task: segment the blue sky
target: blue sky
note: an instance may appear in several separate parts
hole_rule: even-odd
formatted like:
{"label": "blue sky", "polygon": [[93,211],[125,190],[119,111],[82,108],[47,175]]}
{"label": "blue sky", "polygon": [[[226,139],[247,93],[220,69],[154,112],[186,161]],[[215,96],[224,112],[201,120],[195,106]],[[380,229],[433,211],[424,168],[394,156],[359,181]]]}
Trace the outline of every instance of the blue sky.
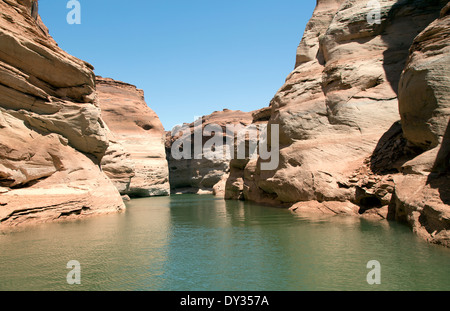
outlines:
{"label": "blue sky", "polygon": [[208,114],[226,108],[235,110],[250,111],[268,106],[270,101],[294,67],[296,49],[301,39],[307,22],[312,15],[316,0],[230,0],[226,1],[208,0],[81,0],[81,24],[69,25],[65,19],[70,10],[66,8],[68,0],[39,0],[39,8],[41,17],[60,47],[71,54],[92,64],[96,74],[133,84],[144,90],[146,102],[159,116],[166,130],[170,130],[177,124],[194,122],[194,117]]}

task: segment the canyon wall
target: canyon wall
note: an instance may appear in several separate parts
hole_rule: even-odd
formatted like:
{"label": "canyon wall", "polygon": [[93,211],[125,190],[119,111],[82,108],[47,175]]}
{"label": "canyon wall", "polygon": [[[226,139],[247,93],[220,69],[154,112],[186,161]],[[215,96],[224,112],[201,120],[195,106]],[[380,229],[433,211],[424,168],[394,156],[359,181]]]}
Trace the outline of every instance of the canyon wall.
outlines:
{"label": "canyon wall", "polygon": [[[443,167],[448,167],[448,146],[445,142],[448,135],[448,44],[449,40],[446,8],[439,14],[448,1],[379,1],[379,23],[372,23],[377,8],[368,6],[368,1],[344,0],[319,0],[297,51],[295,68],[270,103],[270,118],[267,125],[279,125],[280,162],[275,170],[261,170],[262,159],[249,161],[243,169],[242,180],[234,187],[228,187],[224,197],[239,198],[256,202],[289,207],[299,213],[348,214],[403,219],[430,241],[448,245],[448,200],[445,196],[448,186],[448,175]],[[440,167],[440,178],[433,179],[430,166]],[[410,192],[421,188],[416,195]],[[429,196],[434,203],[426,201]]]}
{"label": "canyon wall", "polygon": [[119,193],[100,168],[100,162],[109,146],[108,131],[101,118],[100,109],[96,103],[95,78],[92,66],[62,51],[51,37],[39,17],[35,20],[31,15],[31,0],[2,1],[0,3],[0,218],[0,225],[14,225],[32,221],[44,221],[119,211],[125,208]]}
{"label": "canyon wall", "polygon": [[165,131],[159,118],[153,110],[145,103],[143,91],[138,89],[133,85],[107,78],[97,77],[96,84],[98,100],[102,113],[102,118],[111,132],[110,137],[110,145],[102,162],[103,169],[123,195],[128,195],[132,197],[140,197],[161,196],[170,195],[169,174],[165,151]]}
{"label": "canyon wall", "polygon": [[395,176],[395,194],[390,213],[393,219],[408,223],[417,234],[432,242],[450,246],[450,134],[450,1],[442,10],[439,18],[434,21],[416,37],[412,45],[407,63],[400,80],[399,89],[399,107],[404,137],[410,146],[416,147],[417,155],[402,165],[401,170],[402,174]]}
{"label": "canyon wall", "polygon": [[[237,143],[233,151],[234,156],[229,165],[229,173],[225,180],[224,191],[223,195],[225,199],[245,200],[245,197],[250,197],[248,192],[253,188],[248,184],[251,184],[253,176],[251,168],[256,168],[257,159],[257,153],[255,157],[250,157],[251,152],[250,147],[253,144],[259,147],[259,143],[262,142],[261,137],[261,128],[250,128],[249,134],[245,138],[245,157],[238,157]],[[261,126],[267,126],[267,122],[270,117],[270,108],[263,108],[252,113],[252,125]]]}
{"label": "canyon wall", "polygon": [[[232,125],[245,127],[253,122],[252,112],[244,112],[225,109],[202,117],[198,122],[194,122],[178,126],[172,131],[167,133],[166,147],[167,159],[169,164],[170,182],[173,193],[192,193],[203,194],[214,193],[218,195],[224,195],[224,188],[230,167],[230,160],[225,158],[218,158],[208,157],[206,154],[214,152],[213,147],[208,149],[204,147],[206,142],[216,135],[214,132],[210,133],[206,132],[205,127],[216,125],[221,129],[222,133],[221,141],[226,144],[227,136],[234,140],[235,134],[227,130],[227,125]],[[185,136],[189,139],[189,156],[181,159],[175,159],[173,156],[172,148],[175,141]],[[204,133],[200,138],[201,140],[200,145],[203,149],[196,153],[195,146],[195,132]],[[185,130],[184,136],[180,131]]]}

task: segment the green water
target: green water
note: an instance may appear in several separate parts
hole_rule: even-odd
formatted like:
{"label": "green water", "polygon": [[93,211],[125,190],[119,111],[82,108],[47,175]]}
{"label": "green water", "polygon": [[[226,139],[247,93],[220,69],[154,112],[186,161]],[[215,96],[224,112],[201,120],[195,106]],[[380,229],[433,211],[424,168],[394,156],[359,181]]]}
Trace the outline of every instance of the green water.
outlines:
{"label": "green water", "polygon": [[[363,220],[351,217],[313,218],[300,217],[286,210],[233,201],[223,201],[210,196],[184,195],[180,196],[139,199],[129,202],[126,213],[101,216],[73,222],[48,224],[0,234],[0,290],[162,290],[167,291],[230,290],[267,290],[276,291],[327,290],[450,290],[450,250],[425,243],[414,236],[408,228],[396,223]],[[69,260],[77,260],[81,266],[81,285],[67,285],[66,277],[70,270],[66,266]],[[371,259],[381,263],[381,285],[368,285],[366,278],[370,270],[366,266]]]}

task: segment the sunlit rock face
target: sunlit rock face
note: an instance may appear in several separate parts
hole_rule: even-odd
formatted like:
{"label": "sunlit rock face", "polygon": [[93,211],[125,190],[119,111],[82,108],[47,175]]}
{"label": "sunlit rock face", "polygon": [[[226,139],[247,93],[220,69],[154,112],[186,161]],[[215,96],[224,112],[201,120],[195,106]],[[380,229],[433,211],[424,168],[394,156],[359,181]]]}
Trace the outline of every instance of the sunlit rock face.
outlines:
{"label": "sunlit rock face", "polygon": [[[433,150],[430,159],[436,158],[436,152],[443,159],[442,166],[448,165],[448,151],[441,151],[448,129],[448,33],[446,8],[439,14],[448,1],[378,1],[379,5],[368,5],[368,1],[338,0],[334,1],[319,1],[297,50],[295,68],[271,101],[268,126],[279,125],[280,162],[275,170],[261,170],[261,159],[246,162],[242,179],[230,182],[229,197],[292,207],[297,211],[326,210],[334,214],[342,213],[386,218],[393,215],[392,203],[400,197],[392,198],[398,185],[397,178],[407,171],[418,172],[431,163],[423,159]],[[447,228],[445,213],[428,219],[439,219],[440,227]],[[331,208],[324,202],[342,202],[342,208],[335,204]],[[448,210],[448,203],[444,200],[439,211]],[[413,162],[407,162],[425,151],[424,155]],[[311,202],[308,208],[303,202]]]}
{"label": "sunlit rock face", "polygon": [[162,124],[158,116],[147,104],[144,99],[144,93],[133,85],[107,78],[96,77],[98,102],[102,111],[102,117],[111,132],[111,139],[113,143],[103,161],[102,166],[106,173],[113,181],[122,194],[132,197],[145,197],[170,195],[170,190],[168,166],[165,153],[165,132]]}
{"label": "sunlit rock face", "polygon": [[2,226],[45,221],[120,211],[125,207],[117,190],[101,170],[99,164],[109,145],[108,132],[101,118],[101,112],[95,100],[95,77],[91,65],[68,54],[59,48],[38,16],[36,20],[31,15],[31,0],[26,0],[0,1],[0,190],[0,221]]}

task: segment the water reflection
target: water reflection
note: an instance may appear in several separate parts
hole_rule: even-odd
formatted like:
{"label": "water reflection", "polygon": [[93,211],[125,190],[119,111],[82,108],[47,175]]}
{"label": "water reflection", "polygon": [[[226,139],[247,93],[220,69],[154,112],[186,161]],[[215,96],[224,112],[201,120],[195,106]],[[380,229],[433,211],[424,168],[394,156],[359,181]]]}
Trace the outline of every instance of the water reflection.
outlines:
{"label": "water reflection", "polygon": [[[134,200],[129,202],[126,213],[99,217],[74,222],[45,225],[0,235],[0,290],[256,290],[439,290],[450,290],[450,250],[419,241],[407,227],[395,223],[372,221],[350,217],[307,218],[283,209],[266,207],[239,201],[225,201],[209,196],[188,195]],[[66,263],[70,260],[79,260],[82,271],[82,285],[77,288],[66,284]],[[366,281],[367,270],[366,265],[369,260],[378,260],[382,266],[382,286],[370,287]]]}

